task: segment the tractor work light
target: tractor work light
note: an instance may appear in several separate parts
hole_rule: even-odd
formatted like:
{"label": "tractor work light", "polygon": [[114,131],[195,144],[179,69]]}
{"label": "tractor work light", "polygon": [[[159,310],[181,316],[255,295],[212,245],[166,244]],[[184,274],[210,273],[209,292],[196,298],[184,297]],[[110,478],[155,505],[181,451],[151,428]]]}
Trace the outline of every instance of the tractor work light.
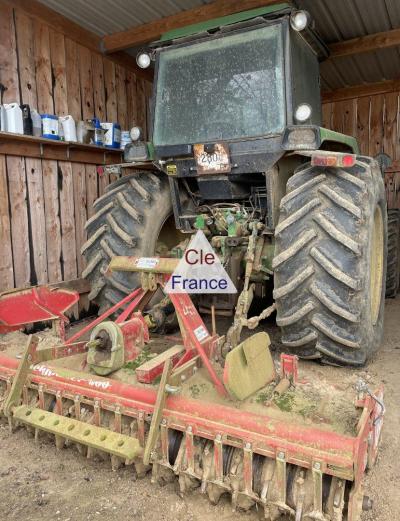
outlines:
{"label": "tractor work light", "polygon": [[298,106],[295,111],[295,118],[297,122],[302,123],[303,123],[310,119],[312,113],[312,109],[310,105],[303,103]]}
{"label": "tractor work light", "polygon": [[136,60],[137,64],[140,68],[145,69],[149,67],[151,63],[151,57],[149,53],[145,52],[141,51],[143,52],[138,53]]}
{"label": "tractor work light", "polygon": [[130,131],[130,136],[133,142],[134,141],[138,141],[142,136],[142,130],[140,127],[136,126],[134,126]]}
{"label": "tractor work light", "polygon": [[291,149],[314,149],[317,145],[316,140],[316,136],[315,131],[311,128],[292,128],[287,135],[287,146]]}
{"label": "tractor work light", "polygon": [[300,10],[293,13],[290,18],[290,23],[292,28],[296,31],[300,32],[304,30],[307,26],[309,23],[310,17],[308,12],[303,10]]}

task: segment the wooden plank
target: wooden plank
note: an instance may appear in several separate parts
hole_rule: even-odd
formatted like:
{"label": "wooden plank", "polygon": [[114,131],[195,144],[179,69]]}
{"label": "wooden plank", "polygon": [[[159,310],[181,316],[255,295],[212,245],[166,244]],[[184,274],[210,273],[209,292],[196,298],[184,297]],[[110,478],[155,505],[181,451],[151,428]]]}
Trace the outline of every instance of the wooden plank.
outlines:
{"label": "wooden plank", "polygon": [[394,160],[399,159],[400,155],[398,143],[399,135],[398,137],[399,111],[399,93],[390,93],[385,95],[385,116],[383,148],[383,151],[387,154]]}
{"label": "wooden plank", "polygon": [[118,65],[116,65],[115,70],[115,77],[117,100],[117,114],[118,118],[117,120],[121,127],[121,130],[128,130],[127,105],[126,77],[125,69]]}
{"label": "wooden plank", "polygon": [[82,46],[78,46],[78,56],[80,76],[81,97],[82,107],[82,115],[83,119],[94,118],[94,110],[93,105],[94,101],[93,92],[93,80],[91,56],[90,50]]}
{"label": "wooden plank", "polygon": [[[102,53],[102,41],[100,37],[53,10],[47,7],[42,3],[35,0],[1,0],[1,3],[9,9],[14,7],[16,11],[27,13],[33,19],[46,24],[57,32],[64,35],[72,40],[101,55]],[[110,57],[113,61],[131,70],[140,76],[149,79],[152,75],[151,71],[141,69],[137,66],[135,58],[124,52],[117,52]],[[6,55],[0,52],[1,57]],[[4,17],[0,15],[0,21]]]}
{"label": "wooden plank", "polygon": [[86,189],[87,205],[87,209],[88,219],[94,214],[93,202],[98,198],[98,177],[97,170],[95,165],[85,165],[86,173]]}
{"label": "wooden plank", "polygon": [[50,52],[50,38],[48,26],[45,25],[35,20],[34,25],[35,52],[36,74],[36,78],[38,102],[38,109],[40,113],[54,114],[54,105],[52,79]]}
{"label": "wooden plank", "polygon": [[62,280],[61,259],[61,254],[62,250],[61,243],[61,231],[59,213],[59,208],[58,189],[59,183],[57,167],[57,161],[46,160],[42,162],[44,196],[45,202],[46,232],[48,271],[48,276],[49,282],[57,282]]}
{"label": "wooden plank", "polygon": [[322,102],[325,103],[334,102],[349,99],[360,98],[366,96],[371,96],[379,94],[385,94],[391,92],[396,92],[400,91],[400,79],[395,80],[388,80],[380,82],[358,85],[339,89],[329,92],[322,92]]}
{"label": "wooden plank", "polygon": [[355,136],[357,131],[357,99],[347,100],[343,101],[343,133],[351,136]]}
{"label": "wooden plank", "polygon": [[344,103],[343,101],[339,101],[333,104],[332,117],[332,129],[338,132],[343,133],[343,125]]}
{"label": "wooden plank", "polygon": [[46,240],[46,226],[43,185],[42,170],[42,165],[40,159],[25,158],[25,162],[28,194],[31,237],[31,243],[30,248],[33,261],[31,279],[31,284],[46,284],[48,280],[47,249]]}
{"label": "wooden plank", "polygon": [[31,109],[33,108],[37,109],[37,100],[36,77],[35,64],[34,37],[32,21],[25,13],[19,10],[16,10],[16,29],[19,67],[21,95],[21,102],[29,105]]}
{"label": "wooden plank", "polygon": [[74,203],[73,178],[73,173],[71,164],[67,162],[60,162],[58,166],[60,211],[61,231],[62,255],[62,264],[63,280],[69,280],[77,277],[77,263],[76,240],[75,232]]}
{"label": "wooden plank", "polygon": [[3,100],[5,103],[14,102],[20,102],[17,53],[16,55],[16,43],[14,22],[13,15],[13,10],[11,6],[7,4],[0,3],[0,55],[1,59],[0,64],[0,81],[7,89],[4,93]]}
{"label": "wooden plank", "polygon": [[103,59],[102,57],[95,53],[92,53],[93,86],[94,98],[94,113],[96,117],[100,119],[102,122],[106,121],[106,105],[104,76]]}
{"label": "wooden plank", "polygon": [[30,285],[30,278],[31,274],[30,267],[30,256],[27,202],[25,164],[23,157],[19,158],[10,156],[6,158],[7,166],[10,205],[11,209],[11,234],[13,255],[15,283],[16,287],[24,287]]}
{"label": "wooden plank", "polygon": [[9,208],[9,201],[7,181],[7,177],[6,160],[4,155],[0,155],[0,242],[1,246],[0,251],[0,292],[10,289],[14,287],[14,280],[13,263],[11,243],[11,228]]}
{"label": "wooden plank", "polygon": [[[74,201],[75,211],[75,236],[76,242],[77,270],[78,276],[81,276],[82,272],[86,265],[85,260],[81,253],[81,249],[83,245],[87,240],[87,236],[85,228],[85,224],[87,219],[87,207],[86,184],[86,173],[84,165],[72,164],[73,180]],[[78,312],[80,313],[88,310],[90,305],[87,295],[82,295],[78,304]]]}
{"label": "wooden plank", "polygon": [[279,0],[242,0],[239,2],[236,0],[217,0],[208,4],[181,12],[140,26],[131,28],[127,30],[108,35],[103,38],[103,46],[106,52],[114,52],[132,47],[158,39],[164,33],[171,30],[181,28],[191,24],[203,22],[211,19],[236,13],[250,9],[262,7],[279,3]]}
{"label": "wooden plank", "polygon": [[[28,210],[31,240],[30,246],[31,254],[31,284],[44,284],[48,282],[47,263],[47,254],[43,188],[42,167],[40,159],[25,157],[25,163],[28,203]],[[31,18],[22,11],[16,10],[15,17],[20,78],[21,98],[22,102],[29,104],[31,108],[37,108],[37,95],[35,61],[34,31]]]}
{"label": "wooden plank", "polygon": [[138,78],[137,83],[137,110],[138,124],[142,129],[146,140],[147,136],[147,123],[146,114],[147,110],[146,103],[146,97],[144,87],[144,80]]}
{"label": "wooden plank", "polygon": [[77,263],[77,267],[78,275],[80,276],[85,266],[85,262],[84,259],[80,253],[81,248],[88,238],[84,227],[87,219],[87,207],[86,184],[86,179],[85,166],[80,164],[73,164],[72,169],[75,216],[75,227],[76,231],[75,236],[76,241]]}
{"label": "wooden plank", "polygon": [[151,113],[150,108],[152,92],[152,85],[149,81],[145,81],[144,86],[145,95],[146,113],[146,124],[148,137],[150,140],[151,124]]}
{"label": "wooden plank", "polygon": [[386,31],[367,35],[331,44],[330,47],[330,59],[364,53],[374,51],[378,49],[389,48],[400,45],[400,28]]}
{"label": "wooden plank", "polygon": [[368,155],[369,151],[370,129],[370,98],[364,97],[357,100],[357,139],[359,143],[361,153]]}
{"label": "wooden plank", "polygon": [[116,149],[108,149],[92,145],[72,144],[62,141],[49,140],[14,134],[0,133],[0,154],[12,155],[46,159],[99,165],[120,163],[122,159],[122,154],[120,150]]}
{"label": "wooden plank", "polygon": [[68,99],[68,113],[72,116],[76,123],[82,119],[81,95],[79,73],[78,47],[77,44],[67,37],[65,40],[66,66],[66,75]]}
{"label": "wooden plank", "polygon": [[105,85],[106,107],[106,116],[108,122],[117,122],[118,115],[117,112],[117,99],[116,95],[115,72],[115,66],[113,62],[108,59],[104,59],[104,71]]}
{"label": "wooden plank", "polygon": [[68,97],[66,71],[66,64],[65,43],[63,35],[50,29],[51,66],[52,68],[54,104],[55,113],[59,116],[64,116],[69,114],[67,101]]}
{"label": "wooden plank", "polygon": [[8,3],[14,7],[22,10],[30,16],[36,21],[42,23],[44,22],[58,32],[67,35],[72,39],[91,49],[100,51],[99,44],[99,38],[98,36],[53,10],[42,3],[35,0],[10,0]]}
{"label": "wooden plank", "polygon": [[331,103],[324,103],[322,106],[322,126],[325,128],[331,129],[332,127],[332,118],[333,104]]}
{"label": "wooden plank", "polygon": [[384,119],[383,121],[384,113],[384,95],[378,95],[371,98],[371,106],[370,129],[370,134],[369,155],[373,157],[377,154],[383,151],[383,133]]}
{"label": "wooden plank", "polygon": [[128,125],[129,129],[136,125],[137,125],[137,86],[136,84],[137,80],[135,75],[131,72],[127,71],[126,77],[127,83],[126,81],[127,89],[127,103]]}

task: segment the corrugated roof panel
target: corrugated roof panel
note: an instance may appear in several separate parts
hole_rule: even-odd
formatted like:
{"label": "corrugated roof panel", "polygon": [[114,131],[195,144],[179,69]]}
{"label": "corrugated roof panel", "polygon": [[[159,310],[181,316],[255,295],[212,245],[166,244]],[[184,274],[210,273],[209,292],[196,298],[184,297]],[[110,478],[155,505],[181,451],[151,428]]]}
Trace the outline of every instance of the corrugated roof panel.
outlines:
{"label": "corrugated roof panel", "polygon": [[39,0],[44,4],[94,33],[100,36],[102,36],[137,26],[189,9],[211,2],[212,0],[114,0]]}
{"label": "corrugated roof panel", "polygon": [[[39,0],[44,4],[91,31],[101,36],[144,24],[176,13],[212,2],[214,0]],[[400,0],[328,0],[295,0],[299,8],[308,10],[315,21],[317,30],[327,44],[400,27]],[[330,60],[321,66],[322,85],[332,89],[369,82],[374,82],[400,77],[400,47],[388,49],[382,49],[375,52]]]}

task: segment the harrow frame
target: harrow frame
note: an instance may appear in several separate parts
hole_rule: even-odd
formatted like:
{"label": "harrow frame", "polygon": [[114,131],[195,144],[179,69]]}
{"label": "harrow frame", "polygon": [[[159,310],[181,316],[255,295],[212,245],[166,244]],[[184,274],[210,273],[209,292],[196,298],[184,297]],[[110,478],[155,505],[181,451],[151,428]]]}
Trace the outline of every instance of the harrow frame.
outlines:
{"label": "harrow frame", "polygon": [[[347,521],[358,521],[363,501],[362,481],[366,469],[375,462],[382,424],[382,410],[375,396],[384,396],[382,387],[373,395],[364,393],[359,396],[356,406],[362,409],[355,437],[331,431],[284,421],[275,418],[238,409],[227,404],[209,403],[203,400],[168,394],[160,409],[155,387],[125,383],[110,377],[104,377],[53,365],[50,360],[84,352],[84,342],[75,340],[105,317],[104,315],[66,341],[65,345],[30,354],[32,363],[20,390],[22,405],[14,405],[14,416],[7,410],[11,423],[24,423],[35,429],[36,437],[41,430],[54,433],[57,446],[61,448],[67,439],[76,443],[88,446],[88,456],[102,447],[99,443],[85,443],[83,436],[71,438],[66,430],[74,421],[80,429],[88,420],[82,414],[83,409],[92,411],[89,422],[93,429],[93,436],[104,436],[104,452],[109,453],[114,465],[123,460],[127,464],[135,464],[138,474],[144,474],[149,467],[140,461],[149,438],[149,424],[156,413],[159,417],[158,442],[151,454],[153,481],[166,471],[178,475],[182,493],[196,480],[204,493],[209,486],[232,493],[232,504],[236,506],[241,498],[264,507],[267,515],[271,506],[266,498],[254,490],[254,464],[256,457],[262,456],[274,462],[277,494],[273,503],[274,508],[300,519],[331,520],[323,513],[324,476],[331,476],[338,490],[351,482],[348,498]],[[227,394],[209,359],[218,342],[218,337],[207,332],[201,341],[192,332],[199,327],[207,329],[187,293],[171,296],[178,315],[186,351],[181,359],[187,361],[199,355],[214,385],[221,395]],[[287,502],[288,489],[287,480],[290,464],[299,467],[312,476],[313,511],[299,514]],[[23,362],[0,351],[0,388],[4,387],[3,406],[6,402]],[[145,300],[146,291],[154,292],[158,284],[167,279],[165,274],[159,275],[122,301],[127,305],[119,320],[127,319]],[[224,473],[224,451],[228,446],[236,450],[242,466],[241,480],[232,492],[232,484]],[[210,468],[200,470],[196,460],[196,444],[200,440],[209,445],[211,453]],[[182,439],[177,456],[170,461],[170,433],[181,432]],[[282,374],[287,376],[290,371],[297,377],[293,361],[282,355]],[[132,450],[129,458],[114,448],[129,438]],[[41,420],[48,423],[61,416],[63,421],[56,420],[57,429],[41,428]],[[104,434],[111,431],[115,433],[108,443]],[[109,423],[105,428],[103,420],[107,416]],[[48,411],[40,417],[38,410]],[[116,310],[115,305],[106,315]],[[342,519],[341,514],[334,521]]]}

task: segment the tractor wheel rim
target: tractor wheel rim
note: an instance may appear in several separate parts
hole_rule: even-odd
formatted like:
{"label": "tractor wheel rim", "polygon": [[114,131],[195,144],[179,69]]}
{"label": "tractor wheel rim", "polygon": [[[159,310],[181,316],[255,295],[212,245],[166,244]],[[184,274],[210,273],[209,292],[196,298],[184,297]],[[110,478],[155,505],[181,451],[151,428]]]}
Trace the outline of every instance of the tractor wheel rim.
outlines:
{"label": "tractor wheel rim", "polygon": [[371,257],[370,300],[372,322],[374,326],[378,320],[380,311],[382,296],[383,270],[384,259],[383,250],[384,243],[383,230],[383,220],[381,207],[377,206],[375,210],[372,234],[371,249],[370,253]]}

